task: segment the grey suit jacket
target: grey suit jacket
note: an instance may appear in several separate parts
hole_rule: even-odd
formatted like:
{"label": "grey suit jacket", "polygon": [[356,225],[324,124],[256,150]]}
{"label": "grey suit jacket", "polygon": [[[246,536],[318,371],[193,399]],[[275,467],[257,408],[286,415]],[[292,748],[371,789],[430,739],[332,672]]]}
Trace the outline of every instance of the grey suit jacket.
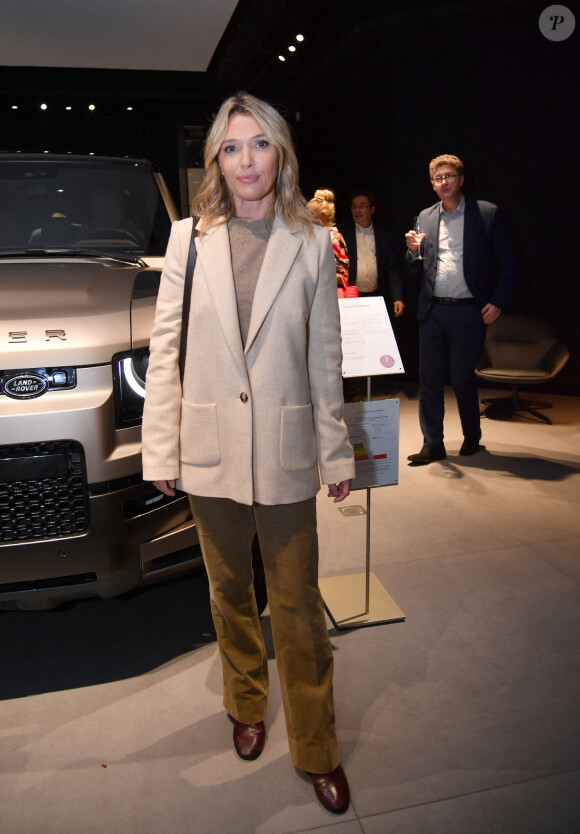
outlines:
{"label": "grey suit jacket", "polygon": [[[516,252],[498,206],[488,202],[465,197],[465,207],[463,253],[463,269],[466,282],[471,293],[481,306],[491,303],[503,310],[506,306],[518,282],[520,273]],[[418,303],[418,319],[423,320],[429,312],[436,275],[441,202],[437,203],[420,213],[421,229],[426,235],[422,245],[423,260],[411,260],[407,252],[408,269],[415,274],[422,274],[423,278]]]}
{"label": "grey suit jacket", "polygon": [[196,239],[197,259],[193,282],[186,362],[182,389],[178,367],[184,275],[192,225],[191,218],[173,224],[162,277],[151,344],[151,357],[147,376],[143,434],[143,470],[145,480],[177,479],[179,487],[190,494],[230,498],[242,503],[284,504],[304,500],[316,494],[322,482],[336,483],[354,476],[354,458],[342,416],[343,404],[341,378],[342,357],[334,259],[327,230],[316,226],[311,237],[288,229],[279,219],[275,220],[256,288],[246,346],[242,347],[227,225],[221,223]]}

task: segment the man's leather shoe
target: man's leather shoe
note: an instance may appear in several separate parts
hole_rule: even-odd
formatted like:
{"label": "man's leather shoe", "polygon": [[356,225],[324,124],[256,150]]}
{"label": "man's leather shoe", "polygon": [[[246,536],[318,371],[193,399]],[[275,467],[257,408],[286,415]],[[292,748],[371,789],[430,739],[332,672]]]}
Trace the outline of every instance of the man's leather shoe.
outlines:
{"label": "man's leather shoe", "polygon": [[463,456],[469,456],[478,453],[486,448],[480,444],[479,440],[471,440],[466,438],[463,443],[460,449],[459,454]]}
{"label": "man's leather shoe", "polygon": [[424,445],[419,453],[409,455],[407,459],[414,465],[425,465],[435,461],[443,460],[447,457],[444,445],[442,443],[433,447]]}
{"label": "man's leather shoe", "polygon": [[312,774],[313,783],[316,796],[319,801],[325,809],[334,814],[340,814],[345,813],[349,805],[350,795],[348,781],[341,765],[339,765],[332,772],[324,774]]}
{"label": "man's leather shoe", "polygon": [[255,760],[262,752],[265,740],[265,727],[264,722],[245,724],[236,720],[234,721],[233,736],[234,747],[239,757],[247,761]]}

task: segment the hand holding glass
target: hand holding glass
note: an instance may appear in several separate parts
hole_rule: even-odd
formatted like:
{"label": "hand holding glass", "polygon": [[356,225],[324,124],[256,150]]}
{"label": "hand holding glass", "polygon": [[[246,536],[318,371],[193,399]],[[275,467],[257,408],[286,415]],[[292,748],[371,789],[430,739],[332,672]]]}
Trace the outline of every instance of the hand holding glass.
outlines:
{"label": "hand holding glass", "polygon": [[418,246],[417,255],[418,253],[418,259],[423,259],[421,252],[421,243],[426,234],[421,232],[420,220],[419,216],[415,216],[413,222],[413,230],[415,233]]}

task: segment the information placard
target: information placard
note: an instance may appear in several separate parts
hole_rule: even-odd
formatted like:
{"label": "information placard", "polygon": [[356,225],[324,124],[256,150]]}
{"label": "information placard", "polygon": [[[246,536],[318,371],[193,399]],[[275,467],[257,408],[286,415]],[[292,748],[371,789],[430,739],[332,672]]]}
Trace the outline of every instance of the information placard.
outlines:
{"label": "information placard", "polygon": [[399,456],[399,399],[383,399],[344,404],[344,416],[355,457],[355,477],[352,482],[352,489],[361,489],[398,483]]}
{"label": "information placard", "polygon": [[404,369],[383,297],[339,298],[343,358],[342,371],[344,377],[356,377],[387,374],[403,373]]}

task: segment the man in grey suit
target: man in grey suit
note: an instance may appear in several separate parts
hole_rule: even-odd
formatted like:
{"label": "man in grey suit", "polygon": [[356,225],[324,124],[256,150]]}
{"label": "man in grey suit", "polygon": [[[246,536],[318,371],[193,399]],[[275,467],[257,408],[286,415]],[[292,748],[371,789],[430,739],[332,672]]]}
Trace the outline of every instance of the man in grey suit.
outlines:
{"label": "man in grey suit", "polygon": [[420,381],[419,414],[424,443],[421,451],[408,457],[412,465],[423,465],[447,458],[443,440],[444,386],[448,369],[457,401],[464,439],[459,454],[470,455],[482,450],[478,390],[474,371],[481,355],[485,340],[485,327],[497,319],[508,302],[520,276],[515,250],[497,205],[482,201],[477,201],[463,195],[464,174],[462,161],[454,155],[441,155],[432,160],[429,169],[432,186],[440,201],[419,214],[420,227],[405,234],[408,249],[406,260],[411,273],[423,276],[418,304]]}

